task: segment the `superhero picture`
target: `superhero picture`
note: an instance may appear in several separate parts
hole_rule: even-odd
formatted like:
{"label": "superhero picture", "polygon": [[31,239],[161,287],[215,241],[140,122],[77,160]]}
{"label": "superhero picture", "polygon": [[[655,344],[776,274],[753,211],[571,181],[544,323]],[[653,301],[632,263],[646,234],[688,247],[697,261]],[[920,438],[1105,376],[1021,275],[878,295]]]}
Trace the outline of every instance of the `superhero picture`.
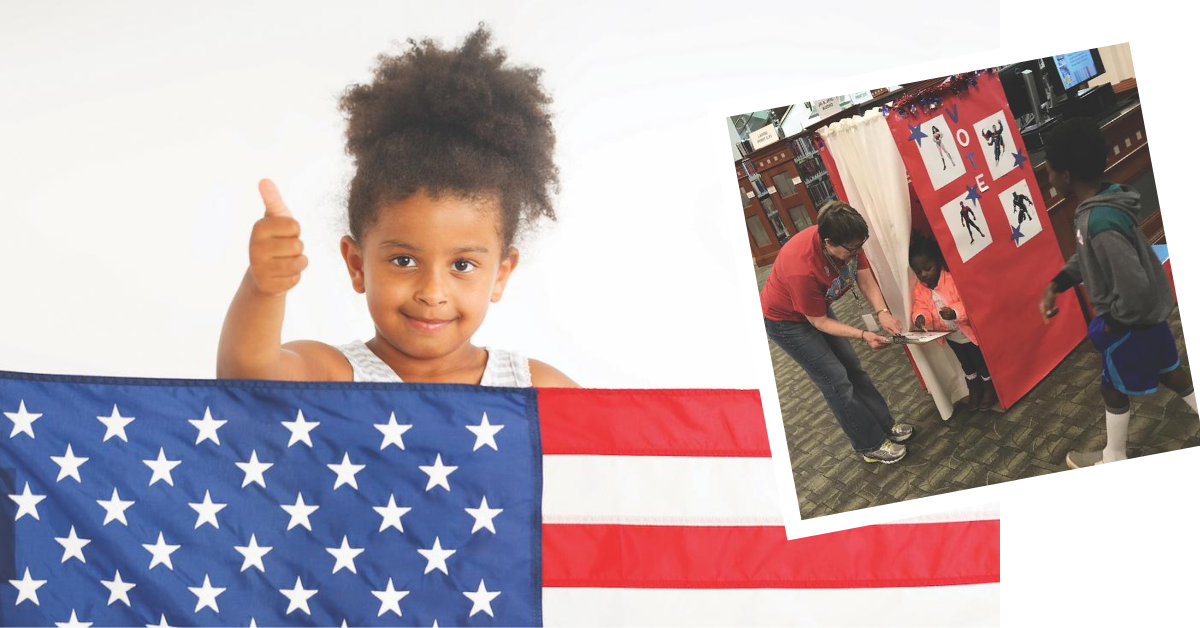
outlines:
{"label": "superhero picture", "polygon": [[986,222],[981,207],[977,201],[967,200],[969,195],[965,194],[956,198],[942,207],[942,213],[952,234],[961,261],[965,263],[993,242],[995,235],[991,231]]}
{"label": "superhero picture", "polygon": [[993,179],[998,179],[1015,168],[1017,160],[1013,156],[1017,151],[1012,140],[1012,130],[1002,110],[974,124],[975,135],[982,148],[982,153],[975,156],[976,163],[985,162]]}
{"label": "superhero picture", "polygon": [[1034,204],[1027,181],[1023,178],[1013,186],[999,193],[999,198],[1008,218],[1010,232],[1009,237],[1018,247],[1042,231],[1042,225]]}
{"label": "superhero picture", "polygon": [[917,135],[918,148],[934,189],[939,189],[959,178],[966,173],[965,166],[953,133],[941,114],[931,120],[921,123]]}

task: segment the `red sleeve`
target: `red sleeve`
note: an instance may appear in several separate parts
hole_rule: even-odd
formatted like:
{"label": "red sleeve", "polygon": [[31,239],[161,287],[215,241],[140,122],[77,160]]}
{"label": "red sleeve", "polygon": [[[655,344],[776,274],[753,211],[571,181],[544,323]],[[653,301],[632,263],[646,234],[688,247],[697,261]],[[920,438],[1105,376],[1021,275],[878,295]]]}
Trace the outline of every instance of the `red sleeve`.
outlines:
{"label": "red sleeve", "polygon": [[870,269],[871,267],[869,261],[866,256],[864,251],[860,250],[857,255],[858,259],[857,260],[859,270],[866,269]]}
{"label": "red sleeve", "polygon": [[813,277],[805,275],[801,275],[789,279],[793,304],[793,308],[802,315],[814,317],[823,317],[828,315],[828,309],[823,289]]}

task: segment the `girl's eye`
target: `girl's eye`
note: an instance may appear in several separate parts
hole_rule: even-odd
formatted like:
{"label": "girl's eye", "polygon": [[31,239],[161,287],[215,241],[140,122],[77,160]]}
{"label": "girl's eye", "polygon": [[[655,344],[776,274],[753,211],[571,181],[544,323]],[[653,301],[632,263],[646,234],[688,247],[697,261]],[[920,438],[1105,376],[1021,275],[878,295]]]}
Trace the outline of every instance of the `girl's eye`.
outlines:
{"label": "girl's eye", "polygon": [[454,270],[461,273],[465,273],[473,271],[476,267],[475,263],[465,260],[459,260],[453,263]]}
{"label": "girl's eye", "polygon": [[415,267],[416,263],[413,257],[401,255],[403,256],[398,256],[391,259],[392,263],[400,267],[407,268]]}

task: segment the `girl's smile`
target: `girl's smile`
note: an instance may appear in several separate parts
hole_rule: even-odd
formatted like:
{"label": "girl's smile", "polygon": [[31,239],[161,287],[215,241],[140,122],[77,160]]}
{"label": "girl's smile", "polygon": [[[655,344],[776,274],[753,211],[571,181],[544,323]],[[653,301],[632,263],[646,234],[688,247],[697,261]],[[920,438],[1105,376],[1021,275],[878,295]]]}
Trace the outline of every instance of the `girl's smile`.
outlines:
{"label": "girl's smile", "polygon": [[412,327],[419,332],[423,333],[434,334],[444,329],[453,323],[457,319],[442,319],[420,318],[409,315],[402,311],[401,314]]}

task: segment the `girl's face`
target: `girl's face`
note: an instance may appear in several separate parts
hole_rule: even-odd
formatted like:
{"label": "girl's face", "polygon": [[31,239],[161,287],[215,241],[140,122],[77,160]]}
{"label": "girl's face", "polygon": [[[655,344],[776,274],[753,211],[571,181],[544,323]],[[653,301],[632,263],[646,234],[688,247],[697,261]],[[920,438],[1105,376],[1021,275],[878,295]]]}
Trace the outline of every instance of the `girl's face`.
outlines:
{"label": "girl's face", "polygon": [[931,288],[936,286],[940,278],[941,268],[939,264],[928,256],[923,254],[918,254],[911,259],[911,266],[918,279],[923,283]]}
{"label": "girl's face", "polygon": [[406,200],[381,207],[375,223],[367,229],[360,244],[349,237],[343,238],[342,249],[356,291],[364,293],[379,336],[406,356],[426,360],[442,358],[468,346],[471,338],[483,321],[490,303],[499,301],[509,278],[518,261],[518,250],[503,245],[500,232],[500,214],[496,199],[471,199],[452,196],[432,197],[421,191]]}

